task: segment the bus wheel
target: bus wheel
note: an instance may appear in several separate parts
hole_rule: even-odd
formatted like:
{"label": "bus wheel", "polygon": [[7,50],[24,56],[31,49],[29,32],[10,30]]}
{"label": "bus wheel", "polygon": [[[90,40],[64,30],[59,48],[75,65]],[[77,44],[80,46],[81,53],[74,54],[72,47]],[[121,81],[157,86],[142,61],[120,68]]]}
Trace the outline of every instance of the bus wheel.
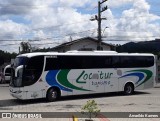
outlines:
{"label": "bus wheel", "polygon": [[48,90],[47,95],[46,97],[49,102],[51,102],[55,101],[58,97],[58,91],[56,89],[52,88]]}
{"label": "bus wheel", "polygon": [[131,83],[127,83],[124,88],[124,93],[125,95],[129,95],[133,94],[134,90],[134,85]]}

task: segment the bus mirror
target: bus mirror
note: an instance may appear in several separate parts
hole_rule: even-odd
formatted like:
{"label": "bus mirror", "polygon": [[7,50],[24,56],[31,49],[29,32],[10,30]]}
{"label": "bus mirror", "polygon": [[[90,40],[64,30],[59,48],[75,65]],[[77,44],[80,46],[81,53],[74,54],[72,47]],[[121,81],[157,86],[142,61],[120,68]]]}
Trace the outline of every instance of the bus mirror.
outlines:
{"label": "bus mirror", "polygon": [[18,66],[15,71],[15,77],[18,77],[18,72],[23,70],[23,65],[19,66]]}
{"label": "bus mirror", "polygon": [[14,64],[14,60],[16,59],[11,59],[11,66],[12,68]]}
{"label": "bus mirror", "polygon": [[11,66],[12,68],[14,64],[11,64]]}

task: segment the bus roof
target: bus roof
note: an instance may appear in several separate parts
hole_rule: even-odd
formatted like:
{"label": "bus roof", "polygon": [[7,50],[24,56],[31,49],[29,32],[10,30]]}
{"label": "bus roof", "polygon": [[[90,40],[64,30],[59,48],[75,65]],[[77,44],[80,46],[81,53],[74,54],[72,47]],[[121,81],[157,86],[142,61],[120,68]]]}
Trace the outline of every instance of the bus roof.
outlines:
{"label": "bus roof", "polygon": [[28,53],[19,55],[16,57],[28,57],[28,58],[36,56],[45,56],[60,55],[75,55],[73,56],[80,55],[89,55],[87,56],[97,55],[101,56],[102,54],[102,56],[107,55],[111,55],[115,56],[113,55],[117,56],[115,55],[124,56],[130,56],[128,55],[139,56],[137,55],[142,56],[142,55],[145,56],[154,56],[153,54],[147,53],[118,53],[115,51],[70,51],[63,53],[64,52],[58,53],[60,52],[40,52]]}

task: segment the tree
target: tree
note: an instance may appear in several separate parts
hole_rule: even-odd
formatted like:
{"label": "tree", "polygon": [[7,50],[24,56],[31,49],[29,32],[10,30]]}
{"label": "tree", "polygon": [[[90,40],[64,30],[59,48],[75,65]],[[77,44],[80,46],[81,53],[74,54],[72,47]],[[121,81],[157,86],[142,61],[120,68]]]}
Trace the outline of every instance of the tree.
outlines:
{"label": "tree", "polygon": [[98,112],[100,112],[100,110],[99,110],[96,102],[94,101],[96,100],[88,100],[90,101],[86,101],[88,102],[83,106],[81,110],[83,110],[81,112],[85,114],[89,115],[89,120],[87,121],[94,121],[91,119],[93,114],[94,115],[96,116]]}
{"label": "tree", "polygon": [[22,42],[20,43],[21,49],[22,47],[21,53],[29,53],[31,50],[31,46],[29,42]]}
{"label": "tree", "polygon": [[5,52],[1,50],[0,51],[0,66],[1,66],[5,63],[10,63],[11,61],[11,59],[13,59],[18,55],[15,53],[11,53]]}

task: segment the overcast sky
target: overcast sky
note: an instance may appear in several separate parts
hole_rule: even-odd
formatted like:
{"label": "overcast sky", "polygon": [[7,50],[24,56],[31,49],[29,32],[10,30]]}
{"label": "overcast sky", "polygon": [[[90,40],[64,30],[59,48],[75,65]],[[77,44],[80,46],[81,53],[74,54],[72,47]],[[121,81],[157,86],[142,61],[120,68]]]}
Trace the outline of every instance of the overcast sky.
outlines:
{"label": "overcast sky", "polygon": [[[97,13],[98,6],[97,4],[98,0],[0,0],[0,50],[12,52],[18,52],[18,46],[21,41],[36,40],[40,41],[30,41],[31,45],[37,47],[52,47],[59,43],[72,40],[79,38],[88,36],[95,37],[97,36],[97,21],[90,21],[90,18],[94,17]],[[102,21],[102,34],[104,37],[103,39],[106,41],[113,41],[118,44],[122,43],[119,40],[133,41],[137,41],[152,40],[156,38],[160,38],[160,0],[109,0],[102,5],[103,6],[108,5],[108,11],[103,12],[102,16],[107,18],[107,20]]]}

